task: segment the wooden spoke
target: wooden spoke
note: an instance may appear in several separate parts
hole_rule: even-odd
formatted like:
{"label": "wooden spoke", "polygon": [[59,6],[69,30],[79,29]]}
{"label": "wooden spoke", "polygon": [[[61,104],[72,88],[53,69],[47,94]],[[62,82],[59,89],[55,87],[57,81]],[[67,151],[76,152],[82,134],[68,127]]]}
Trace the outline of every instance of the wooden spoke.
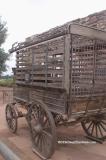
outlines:
{"label": "wooden spoke", "polygon": [[93,120],[89,121],[85,120],[81,122],[82,126],[84,130],[87,134],[87,135],[97,138],[104,140],[106,137],[106,120],[104,119],[98,119],[98,117]]}
{"label": "wooden spoke", "polygon": [[95,125],[93,124],[91,131],[91,135],[93,135]]}
{"label": "wooden spoke", "polygon": [[95,125],[96,135],[97,138],[98,136],[98,129],[97,125]]}
{"label": "wooden spoke", "polygon": [[93,124],[93,122],[91,122],[88,127],[88,129],[87,127],[88,131]]}
{"label": "wooden spoke", "polygon": [[106,133],[106,128],[104,127],[102,123],[100,123],[100,125],[103,129]]}
{"label": "wooden spoke", "polygon": [[98,128],[101,135],[102,138],[103,136],[103,135],[100,125],[98,123]]}
{"label": "wooden spoke", "polygon": [[103,121],[100,122],[103,123],[105,125],[106,125],[106,121],[101,120]]}

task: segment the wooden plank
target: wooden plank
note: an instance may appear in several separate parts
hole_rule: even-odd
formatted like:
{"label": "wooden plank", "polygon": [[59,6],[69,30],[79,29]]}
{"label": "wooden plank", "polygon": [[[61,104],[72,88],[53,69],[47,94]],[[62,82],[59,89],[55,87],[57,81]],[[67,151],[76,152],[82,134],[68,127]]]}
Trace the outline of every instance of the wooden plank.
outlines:
{"label": "wooden plank", "polygon": [[[53,73],[56,74],[63,74],[65,72],[61,69],[56,69],[58,70],[54,69],[48,69],[48,74],[47,72],[48,75]],[[34,71],[30,70],[30,74],[37,75],[35,74],[40,75],[45,75],[44,71],[45,69],[41,71],[34,70],[36,71],[32,70]],[[21,69],[19,67],[20,70],[18,71],[16,71],[16,75],[22,75],[26,73],[27,72],[22,70],[22,72]]]}
{"label": "wooden plank", "polygon": [[55,59],[51,58],[53,59],[48,59],[47,63],[46,62],[46,60],[42,59],[38,59],[34,60],[34,64],[42,64],[43,63],[50,64],[54,64],[56,67],[56,63],[57,64],[61,63],[59,64],[63,63],[62,59],[58,58],[59,59]]}
{"label": "wooden plank", "polygon": [[[52,74],[61,75],[63,75],[63,72],[65,71],[61,70],[48,70],[47,76],[48,74],[48,76]],[[43,75],[41,76],[45,75],[45,74],[43,70],[41,71],[30,71],[30,75],[36,75],[34,76],[39,75]],[[22,75],[27,73],[25,72],[16,72],[16,74],[17,76]]]}
{"label": "wooden plank", "polygon": [[[52,63],[48,63],[48,67],[63,67],[63,62],[59,62],[59,60],[56,64]],[[33,65],[33,69],[35,69],[39,70],[40,69],[44,69],[46,65],[40,64],[36,65]],[[32,67],[31,64],[23,63],[18,64],[16,65],[22,67],[23,66],[28,67]]]}
{"label": "wooden plank", "polygon": [[[47,80],[56,81],[60,82],[59,81],[61,82],[63,78],[61,77],[47,77]],[[33,80],[37,80],[42,81],[40,80],[45,80],[45,77],[37,76],[30,79]]]}
{"label": "wooden plank", "polygon": [[57,88],[61,88],[62,90],[63,87],[61,83],[48,83],[48,85],[46,86],[45,83],[37,82],[26,83],[25,81],[20,81],[16,80],[16,84],[24,85],[29,86],[34,86],[48,87]]}
{"label": "wooden plank", "polygon": [[[32,77],[29,79],[34,81],[37,80],[41,81],[44,80],[45,82],[45,75],[44,77],[38,76],[34,76],[36,77]],[[63,78],[61,77],[47,77],[47,80],[56,81],[60,81],[61,82]],[[17,77],[16,75],[16,80],[21,80],[25,81],[25,75],[18,75]],[[43,83],[43,82],[42,81],[42,83]]]}

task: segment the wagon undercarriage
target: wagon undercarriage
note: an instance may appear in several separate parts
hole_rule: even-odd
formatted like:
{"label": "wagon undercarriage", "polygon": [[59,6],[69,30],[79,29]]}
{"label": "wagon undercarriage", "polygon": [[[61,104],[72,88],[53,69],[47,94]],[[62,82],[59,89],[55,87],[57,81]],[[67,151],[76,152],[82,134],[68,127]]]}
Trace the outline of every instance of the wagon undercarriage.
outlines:
{"label": "wagon undercarriage", "polygon": [[8,125],[11,131],[15,133],[17,129],[17,122],[18,118],[25,117],[29,125],[30,130],[33,143],[33,149],[40,157],[44,158],[50,158],[54,151],[56,143],[56,131],[55,126],[57,127],[60,125],[73,125],[80,122],[83,128],[87,135],[95,140],[104,141],[106,138],[106,33],[102,31],[75,24],[67,24],[56,28],[49,31],[36,36],[27,38],[25,42],[18,44],[11,49],[10,52],[16,52],[17,62],[17,66],[14,72],[15,83],[14,90],[14,102],[7,105],[6,110],[6,117]]}

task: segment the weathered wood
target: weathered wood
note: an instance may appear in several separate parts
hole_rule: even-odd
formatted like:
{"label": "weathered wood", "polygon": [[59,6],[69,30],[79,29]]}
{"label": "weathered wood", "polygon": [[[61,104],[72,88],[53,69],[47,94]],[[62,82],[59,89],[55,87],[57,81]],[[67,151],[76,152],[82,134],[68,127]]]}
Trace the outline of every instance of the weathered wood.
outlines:
{"label": "weathered wood", "polygon": [[92,28],[85,26],[76,24],[72,24],[70,28],[70,33],[83,36],[87,37],[91,39],[97,39],[106,41],[106,32],[104,31],[93,28]]}
{"label": "weathered wood", "polygon": [[91,38],[92,39],[97,39],[106,40],[106,33],[103,31],[88,27],[86,27],[82,25],[74,24],[67,23],[62,26],[57,27],[50,30],[41,34],[32,36],[26,39],[25,42],[17,44],[17,46],[13,47],[10,51],[11,54],[13,52],[29,46],[32,45],[33,45],[44,42],[44,41],[48,41],[55,38],[62,36],[63,36],[69,33],[73,34],[80,35]]}
{"label": "weathered wood", "polygon": [[[83,99],[89,100],[89,97],[94,97],[101,96],[100,101],[102,101],[103,95],[106,94],[106,40],[106,33],[101,31],[96,30],[91,28],[79,25],[73,24],[65,24],[65,25],[53,29],[48,31],[41,34],[32,36],[26,39],[25,42],[18,44],[15,48],[14,46],[10,52],[16,51],[17,65],[15,78],[16,80],[17,89],[15,93],[17,97],[25,99],[28,101],[32,101],[35,99],[40,99],[44,101],[48,106],[51,111],[58,113],[63,113],[61,114],[67,113],[69,108],[75,109],[74,107],[82,105],[82,110],[86,108],[87,103],[83,106]],[[82,99],[81,104],[77,103],[77,99]],[[19,87],[23,90],[18,91]]]}
{"label": "weathered wood", "polygon": [[[45,87],[45,83],[39,82],[32,82],[29,84],[24,81],[22,81],[16,80],[16,84],[21,85],[30,86],[34,86]],[[48,87],[52,88],[63,89],[63,88],[62,84],[57,82],[58,83],[48,83],[47,86]]]}
{"label": "weathered wood", "polygon": [[71,38],[69,33],[67,36],[66,34],[65,41],[65,49],[64,62],[65,62],[64,65],[64,75],[65,73],[64,78],[64,86],[67,92],[67,94],[69,94],[70,86],[70,50],[71,46],[70,48]]}
{"label": "weathered wood", "polygon": [[[60,74],[60,75],[63,74],[64,71],[61,69],[60,69],[55,70],[57,69],[53,70],[55,69],[49,69],[48,67],[48,73],[46,74],[50,75],[51,73]],[[45,75],[44,70],[39,71],[37,70],[32,70],[34,71],[30,70],[30,74],[33,75],[31,74],[36,75],[36,74],[39,75]],[[16,73],[16,75],[22,75],[26,73],[24,69],[23,71],[20,67],[19,69]]]}
{"label": "weathered wood", "polygon": [[[32,77],[29,79],[34,81],[35,80],[43,81],[42,80],[46,81],[45,80],[45,76],[41,77],[43,76],[34,76],[36,77]],[[61,83],[62,79],[61,77],[47,77],[47,80],[56,81],[60,82],[58,81],[60,81]],[[16,78],[17,80],[21,80],[25,81],[25,75],[19,75],[17,76],[16,74]]]}

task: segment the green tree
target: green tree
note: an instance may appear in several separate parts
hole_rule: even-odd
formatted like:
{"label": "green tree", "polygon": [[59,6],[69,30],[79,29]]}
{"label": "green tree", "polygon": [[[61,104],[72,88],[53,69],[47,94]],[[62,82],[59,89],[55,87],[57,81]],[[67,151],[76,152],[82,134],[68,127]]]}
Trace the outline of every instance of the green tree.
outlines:
{"label": "green tree", "polygon": [[5,63],[9,56],[8,57],[8,53],[6,53],[2,47],[1,47],[4,42],[5,42],[7,35],[7,31],[6,22],[2,21],[1,16],[0,18],[0,77],[2,73],[2,72],[6,71],[6,64]]}

